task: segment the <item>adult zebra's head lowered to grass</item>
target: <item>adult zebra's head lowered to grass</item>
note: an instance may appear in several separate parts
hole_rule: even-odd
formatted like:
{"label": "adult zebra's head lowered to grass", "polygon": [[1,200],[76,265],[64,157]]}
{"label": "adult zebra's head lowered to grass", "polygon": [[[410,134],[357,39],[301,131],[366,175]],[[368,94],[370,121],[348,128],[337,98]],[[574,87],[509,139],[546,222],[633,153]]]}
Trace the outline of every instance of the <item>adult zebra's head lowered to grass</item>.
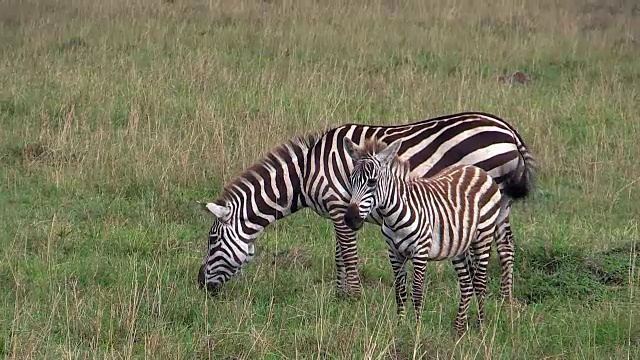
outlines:
{"label": "adult zebra's head lowered to grass", "polygon": [[211,295],[217,295],[221,289],[223,284],[230,278],[247,262],[251,261],[255,254],[255,245],[251,242],[241,241],[236,228],[231,220],[233,210],[231,204],[226,204],[222,205],[213,203],[201,203],[203,208],[214,216],[214,221],[211,227],[208,238],[208,253],[200,268],[198,275],[198,282],[201,288],[206,287]]}
{"label": "adult zebra's head lowered to grass", "polygon": [[224,283],[232,277],[241,267],[252,259],[256,252],[254,242],[266,227],[273,222],[306,207],[301,186],[301,179],[310,144],[316,142],[314,137],[303,137],[290,140],[278,146],[225,185],[216,201],[200,203],[204,210],[212,215],[214,219],[209,231],[207,251],[198,273],[198,282],[201,288],[206,288],[212,295],[216,295],[222,288]]}

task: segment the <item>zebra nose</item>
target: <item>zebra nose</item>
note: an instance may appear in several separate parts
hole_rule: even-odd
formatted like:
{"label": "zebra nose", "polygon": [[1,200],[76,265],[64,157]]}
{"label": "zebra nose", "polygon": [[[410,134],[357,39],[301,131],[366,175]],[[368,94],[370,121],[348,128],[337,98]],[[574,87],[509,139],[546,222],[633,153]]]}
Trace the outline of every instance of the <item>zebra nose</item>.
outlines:
{"label": "zebra nose", "polygon": [[222,285],[220,284],[214,284],[208,283],[206,286],[207,291],[211,296],[212,297],[216,297],[220,292],[222,288]]}
{"label": "zebra nose", "polygon": [[364,222],[364,219],[360,218],[359,211],[357,204],[349,204],[346,211],[344,215],[344,224],[352,230],[359,230],[362,226]]}
{"label": "zebra nose", "polygon": [[205,270],[205,269],[204,265],[201,265],[198,275],[198,284],[200,289],[206,288],[207,292],[213,297],[217,296],[222,288],[222,284],[218,284],[206,283]]}

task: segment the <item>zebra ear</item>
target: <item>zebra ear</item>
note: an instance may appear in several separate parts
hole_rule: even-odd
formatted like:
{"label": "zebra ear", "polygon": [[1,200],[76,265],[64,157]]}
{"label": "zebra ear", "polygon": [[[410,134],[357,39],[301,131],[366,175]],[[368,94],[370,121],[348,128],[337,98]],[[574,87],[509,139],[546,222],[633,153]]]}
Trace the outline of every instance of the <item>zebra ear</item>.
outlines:
{"label": "zebra ear", "polygon": [[359,155],[358,152],[358,145],[356,145],[350,138],[344,137],[343,142],[344,148],[346,152],[352,159],[357,160],[361,157]]}
{"label": "zebra ear", "polygon": [[198,202],[202,207],[204,210],[209,212],[219,219],[224,219],[228,217],[231,212],[231,210],[229,207],[216,204],[217,203],[206,203]]}
{"label": "zebra ear", "polygon": [[397,140],[383,150],[379,152],[379,153],[375,155],[378,161],[379,161],[383,164],[388,164],[397,156],[398,152],[400,149],[402,142],[401,140]]}

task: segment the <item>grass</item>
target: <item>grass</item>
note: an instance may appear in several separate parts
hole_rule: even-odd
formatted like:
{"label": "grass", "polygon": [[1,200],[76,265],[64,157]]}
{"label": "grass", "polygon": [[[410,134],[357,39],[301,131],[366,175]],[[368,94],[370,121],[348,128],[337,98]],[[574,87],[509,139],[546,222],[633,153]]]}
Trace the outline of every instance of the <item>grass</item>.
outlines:
{"label": "grass", "polygon": [[[640,354],[640,273],[637,266],[640,162],[640,121],[639,7],[632,1],[494,1],[489,4],[469,1],[243,1],[1,0],[0,11],[0,354],[9,358],[212,358],[216,359],[357,358],[396,359],[419,358],[637,358]],[[293,136],[348,122],[394,124],[468,109],[497,113],[518,128],[540,163],[538,189],[533,199],[514,208],[513,223],[517,244],[515,294],[523,306],[509,308],[499,304],[496,260],[492,259],[486,333],[475,327],[458,343],[451,336],[458,295],[455,275],[448,262],[430,265],[424,321],[418,332],[411,320],[397,324],[390,267],[377,229],[369,225],[362,233],[359,248],[365,292],[361,301],[340,300],[334,296],[334,239],[331,224],[306,210],[272,225],[257,242],[258,257],[213,301],[195,287],[196,273],[206,247],[206,234],[211,220],[194,202],[215,198],[225,182],[277,144]],[[532,79],[524,85],[496,81],[519,70]]]}

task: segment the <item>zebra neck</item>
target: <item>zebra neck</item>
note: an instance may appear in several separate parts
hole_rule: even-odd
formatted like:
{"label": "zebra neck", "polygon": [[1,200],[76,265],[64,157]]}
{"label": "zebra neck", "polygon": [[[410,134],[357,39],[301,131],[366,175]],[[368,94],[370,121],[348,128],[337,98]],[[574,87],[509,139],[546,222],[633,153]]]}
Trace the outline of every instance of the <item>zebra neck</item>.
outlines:
{"label": "zebra neck", "polygon": [[268,225],[307,206],[305,195],[302,190],[302,178],[304,174],[309,148],[303,141],[296,139],[280,146],[268,154],[258,162],[249,168],[241,175],[225,187],[222,196],[225,202],[234,204],[235,216],[242,231],[247,239],[255,239],[261,232]]}
{"label": "zebra neck", "polygon": [[378,211],[382,216],[386,224],[395,224],[402,215],[407,205],[408,199],[409,191],[407,182],[402,178],[392,175],[388,179],[385,185],[386,194],[383,194],[383,199],[378,207]]}

